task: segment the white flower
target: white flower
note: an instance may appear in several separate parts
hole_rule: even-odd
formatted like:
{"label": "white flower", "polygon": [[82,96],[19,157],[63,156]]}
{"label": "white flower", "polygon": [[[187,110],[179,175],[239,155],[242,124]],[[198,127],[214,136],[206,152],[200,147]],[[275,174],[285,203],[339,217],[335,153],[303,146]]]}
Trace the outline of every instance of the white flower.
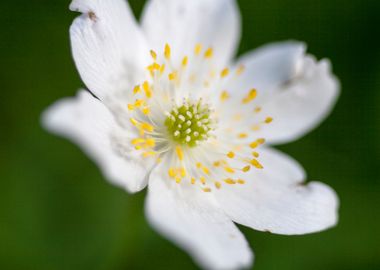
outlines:
{"label": "white flower", "polygon": [[79,144],[85,152],[95,160],[108,180],[130,192],[137,192],[150,185],[146,205],[146,215],[154,227],[189,252],[202,267],[213,269],[235,269],[252,265],[253,256],[245,238],[237,228],[234,222],[259,230],[280,234],[303,234],[324,230],[336,224],[338,203],[337,196],[331,188],[319,182],[304,183],[306,176],[301,166],[288,156],[269,147],[273,144],[293,141],[312,129],[328,115],[338,96],[338,82],[331,73],[329,61],[319,61],[305,53],[305,45],[298,42],[282,42],[263,47],[232,62],[240,36],[240,18],[235,0],[149,0],[143,13],[141,25],[137,23],[125,0],[74,0],[69,8],[82,13],[71,26],[71,39],[74,58],[81,76],[91,93],[81,90],[75,98],[68,98],[53,105],[44,115],[43,122],[50,131],[68,138]]}

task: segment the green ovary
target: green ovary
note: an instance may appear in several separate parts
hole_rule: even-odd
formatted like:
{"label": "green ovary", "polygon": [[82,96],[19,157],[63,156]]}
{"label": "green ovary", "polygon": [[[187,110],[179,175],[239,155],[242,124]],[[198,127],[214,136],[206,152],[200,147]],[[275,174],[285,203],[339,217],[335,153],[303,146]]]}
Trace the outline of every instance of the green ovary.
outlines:
{"label": "green ovary", "polygon": [[209,133],[212,129],[211,126],[210,111],[207,105],[203,105],[200,100],[196,103],[185,102],[182,106],[174,107],[170,113],[165,120],[165,124],[169,133],[174,141],[180,144],[190,146],[188,147],[193,147],[197,146],[200,142],[205,140],[209,138]]}

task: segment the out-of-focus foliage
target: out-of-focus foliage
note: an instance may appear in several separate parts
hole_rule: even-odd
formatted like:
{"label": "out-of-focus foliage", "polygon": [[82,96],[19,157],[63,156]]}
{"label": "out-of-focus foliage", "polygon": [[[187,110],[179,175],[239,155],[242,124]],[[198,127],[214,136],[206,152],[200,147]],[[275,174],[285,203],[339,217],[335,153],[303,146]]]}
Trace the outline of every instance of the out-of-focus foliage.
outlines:
{"label": "out-of-focus foliage", "polygon": [[[132,196],[110,185],[104,180],[96,166],[75,146],[69,142],[46,133],[40,126],[39,119],[41,111],[57,99],[75,94],[76,90],[83,85],[75,69],[70,52],[68,30],[70,23],[76,15],[68,10],[69,0],[13,0],[0,2],[0,124],[0,269],[7,270],[61,270],[184,269],[196,269],[187,255],[154,232],[145,221],[143,210],[144,192]],[[309,179],[323,181],[336,188],[341,200],[340,223],[338,227],[319,234],[295,237],[279,236],[243,229],[257,256],[255,270],[283,269],[336,270],[362,269],[380,269],[380,223],[379,214],[380,192],[379,176],[380,156],[380,56],[379,44],[380,0],[314,0],[275,0],[263,1],[239,0],[243,16],[244,32],[240,54],[268,42],[289,39],[303,40],[309,45],[309,51],[319,57],[331,58],[335,72],[342,82],[342,94],[334,113],[323,125],[299,141],[280,147],[300,161],[308,171]],[[135,13],[140,14],[144,0],[130,1]]]}

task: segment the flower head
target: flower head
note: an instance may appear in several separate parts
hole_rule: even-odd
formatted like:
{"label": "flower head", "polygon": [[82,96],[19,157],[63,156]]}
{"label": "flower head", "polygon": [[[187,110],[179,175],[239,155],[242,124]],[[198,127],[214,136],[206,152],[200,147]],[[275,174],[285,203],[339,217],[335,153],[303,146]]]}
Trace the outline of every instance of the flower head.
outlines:
{"label": "flower head", "polygon": [[153,226],[189,252],[202,267],[217,269],[246,267],[252,263],[252,254],[245,239],[233,222],[259,230],[282,234],[301,234],[319,231],[335,225],[337,218],[337,197],[330,188],[319,182],[304,184],[305,174],[302,168],[292,159],[268,146],[273,144],[287,142],[298,138],[314,127],[328,114],[338,95],[338,83],[330,71],[330,63],[325,60],[318,62],[311,56],[305,54],[305,45],[297,42],[282,42],[263,47],[232,62],[240,33],[239,13],[234,0],[149,0],[143,13],[141,27],[137,24],[125,0],[74,0],[69,8],[82,13],[71,26],[71,39],[74,58],[82,78],[91,93],[81,90],[77,97],[61,101],[51,107],[44,115],[44,125],[53,132],[68,137],[77,143],[96,161],[107,179],[131,192],[137,192],[149,185],[149,192],[146,204],[147,217]]}

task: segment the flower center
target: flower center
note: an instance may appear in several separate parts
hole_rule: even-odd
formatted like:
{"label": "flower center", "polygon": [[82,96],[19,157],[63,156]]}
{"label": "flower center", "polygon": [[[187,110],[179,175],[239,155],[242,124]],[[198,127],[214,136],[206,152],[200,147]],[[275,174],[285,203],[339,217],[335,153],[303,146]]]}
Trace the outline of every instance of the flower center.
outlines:
{"label": "flower center", "polygon": [[201,141],[207,140],[210,136],[210,132],[212,129],[212,121],[210,117],[211,112],[208,105],[202,103],[201,99],[194,103],[188,101],[184,101],[183,105],[179,106],[175,106],[172,110],[167,116],[165,123],[169,134],[171,134],[173,140],[179,144],[186,145],[190,147],[194,147],[198,145]]}

